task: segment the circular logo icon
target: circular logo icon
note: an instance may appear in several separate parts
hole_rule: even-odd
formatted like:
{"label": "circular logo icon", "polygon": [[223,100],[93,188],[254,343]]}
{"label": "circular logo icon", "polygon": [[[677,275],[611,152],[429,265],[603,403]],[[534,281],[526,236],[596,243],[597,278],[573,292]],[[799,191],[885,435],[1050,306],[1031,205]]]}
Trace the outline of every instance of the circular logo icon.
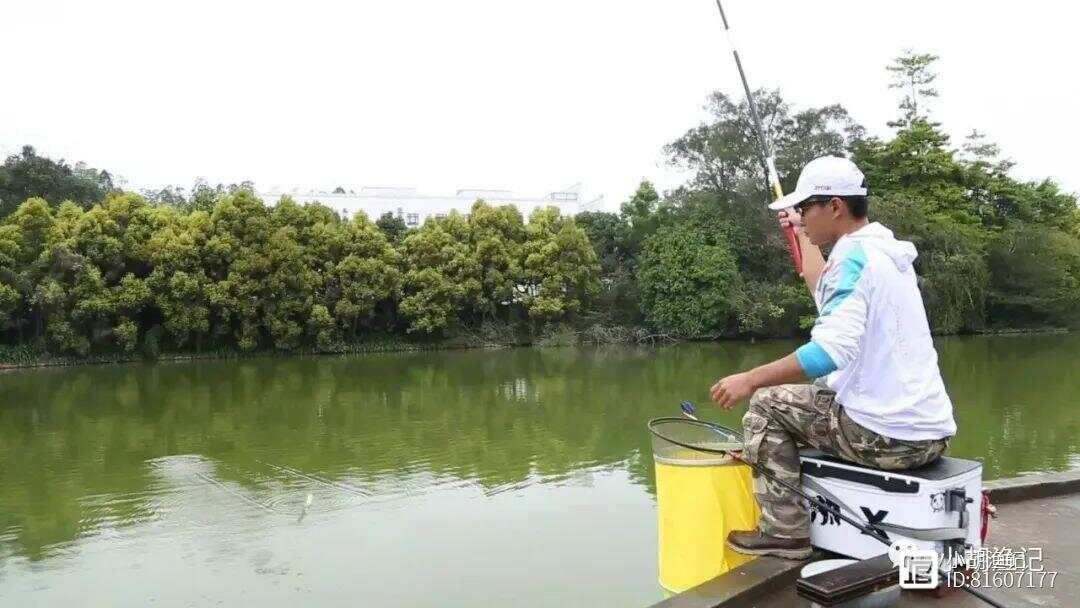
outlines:
{"label": "circular logo icon", "polygon": [[895,566],[899,566],[902,560],[902,556],[907,553],[916,549],[915,545],[911,542],[906,540],[897,540],[889,547],[888,552],[889,558]]}

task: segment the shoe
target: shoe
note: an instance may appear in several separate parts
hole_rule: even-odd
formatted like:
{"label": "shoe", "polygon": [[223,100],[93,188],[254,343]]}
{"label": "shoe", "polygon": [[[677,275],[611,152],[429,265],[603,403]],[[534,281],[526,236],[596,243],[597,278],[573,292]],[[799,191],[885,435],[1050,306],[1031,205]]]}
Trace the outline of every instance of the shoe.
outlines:
{"label": "shoe", "polygon": [[789,559],[806,559],[810,557],[812,549],[809,538],[791,539],[771,536],[763,534],[758,528],[750,531],[731,531],[727,538],[727,545],[739,553],[751,555],[771,555]]}

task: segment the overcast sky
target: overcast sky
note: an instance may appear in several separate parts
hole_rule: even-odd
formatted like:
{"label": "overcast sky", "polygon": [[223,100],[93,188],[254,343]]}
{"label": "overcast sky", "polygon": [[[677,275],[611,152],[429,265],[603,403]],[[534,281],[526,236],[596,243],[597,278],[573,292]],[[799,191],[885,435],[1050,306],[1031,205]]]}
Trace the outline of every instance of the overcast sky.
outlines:
{"label": "overcast sky", "polygon": [[[539,195],[581,181],[590,196],[604,195],[609,208],[630,194],[642,177],[672,188],[681,178],[664,167],[661,147],[703,119],[702,104],[711,90],[741,93],[713,0],[441,0],[258,2],[219,0],[150,1],[1,0],[0,45],[5,63],[0,101],[0,153],[11,154],[27,142],[46,155],[84,161],[125,177],[130,188],[189,183],[196,177],[228,182],[252,178],[261,189],[378,185],[413,186],[432,194],[463,188],[500,188]],[[779,87],[787,100],[799,106],[841,103],[872,133],[887,135],[886,121],[896,116],[896,92],[888,90],[885,65],[905,48],[940,54],[939,98],[931,108],[956,141],[976,127],[1018,162],[1015,173],[1026,178],[1053,176],[1069,190],[1080,191],[1077,61],[1080,57],[1076,3],[959,1],[833,2],[725,0],[753,87]]]}

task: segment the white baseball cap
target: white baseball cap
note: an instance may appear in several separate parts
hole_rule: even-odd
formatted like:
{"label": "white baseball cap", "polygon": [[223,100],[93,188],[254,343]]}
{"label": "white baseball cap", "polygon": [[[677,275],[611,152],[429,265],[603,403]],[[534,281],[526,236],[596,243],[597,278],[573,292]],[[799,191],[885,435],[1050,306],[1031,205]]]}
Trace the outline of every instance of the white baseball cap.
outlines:
{"label": "white baseball cap", "polygon": [[802,169],[795,190],[767,206],[772,210],[783,210],[794,206],[814,196],[867,196],[867,188],[863,186],[866,177],[853,162],[845,158],[833,156],[822,156],[811,161]]}

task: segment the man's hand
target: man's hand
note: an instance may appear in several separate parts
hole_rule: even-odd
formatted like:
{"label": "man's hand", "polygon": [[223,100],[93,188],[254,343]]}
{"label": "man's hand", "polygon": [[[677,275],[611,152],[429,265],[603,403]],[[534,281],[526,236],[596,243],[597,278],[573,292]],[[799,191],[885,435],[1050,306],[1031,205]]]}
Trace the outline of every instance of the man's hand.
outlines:
{"label": "man's hand", "polygon": [[785,228],[790,225],[795,229],[802,252],[803,265],[801,275],[813,295],[823,267],[825,263],[819,248],[810,241],[802,228],[802,222],[801,213],[793,207],[788,209],[779,211],[777,216],[781,228]]}
{"label": "man's hand", "polygon": [[795,354],[793,353],[783,358],[748,371],[731,375],[720,379],[711,387],[711,399],[726,410],[730,410],[741,401],[750,397],[756,389],[792,382],[805,382],[807,378],[802,369]]}
{"label": "man's hand", "polygon": [[753,377],[753,370],[723,377],[715,383],[711,390],[711,399],[726,410],[730,410],[741,401],[750,397],[758,387]]}
{"label": "man's hand", "polygon": [[801,230],[802,221],[801,220],[801,215],[797,209],[793,207],[786,210],[782,210],[778,212],[778,218],[781,228],[785,228],[790,225],[795,229],[797,233]]}

